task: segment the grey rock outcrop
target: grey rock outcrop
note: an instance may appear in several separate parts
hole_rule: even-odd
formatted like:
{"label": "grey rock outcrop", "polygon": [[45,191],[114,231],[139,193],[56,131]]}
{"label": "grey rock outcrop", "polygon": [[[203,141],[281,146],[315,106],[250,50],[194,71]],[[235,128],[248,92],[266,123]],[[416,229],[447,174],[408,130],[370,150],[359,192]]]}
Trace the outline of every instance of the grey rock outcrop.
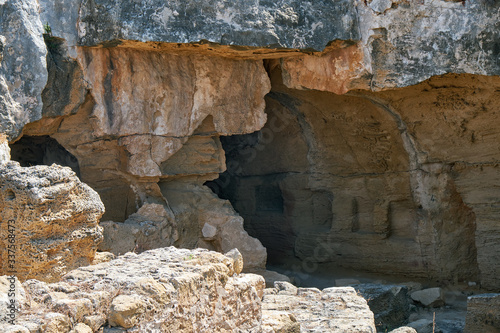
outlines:
{"label": "grey rock outcrop", "polygon": [[444,297],[444,293],[441,288],[436,287],[434,288],[430,288],[416,291],[411,294],[411,298],[415,301],[420,303],[425,306],[430,307],[436,307],[443,306],[445,303]]}
{"label": "grey rock outcrop", "polygon": [[[205,40],[227,45],[241,45],[259,47],[310,48],[321,50],[333,39],[359,39],[359,34],[354,3],[350,0],[344,0],[332,2],[322,2],[283,0],[275,2],[257,1],[235,1],[231,2],[207,1],[174,1],[168,2],[152,0],[138,2],[127,0],[115,2],[110,6],[109,2],[100,0],[83,1],[80,13],[79,40],[80,45],[93,45],[117,39],[148,41],[157,41],[177,43],[187,43]],[[332,14],[338,18],[332,20]]]}
{"label": "grey rock outcrop", "polygon": [[40,119],[42,115],[42,104],[41,93],[47,82],[47,71],[45,59],[47,52],[42,36],[43,28],[39,15],[39,6],[37,1],[31,0],[24,1],[8,0],[0,2],[0,132],[6,134],[10,140],[16,138],[26,123]]}
{"label": "grey rock outcrop", "polygon": [[123,254],[134,251],[141,252],[156,248],[172,246],[178,238],[176,225],[173,216],[169,216],[168,212],[163,205],[150,203],[146,203],[137,212],[133,214],[123,223],[118,223],[110,221],[106,221],[99,223],[103,228],[104,241],[99,246],[99,250],[104,251],[108,251],[116,255]]}

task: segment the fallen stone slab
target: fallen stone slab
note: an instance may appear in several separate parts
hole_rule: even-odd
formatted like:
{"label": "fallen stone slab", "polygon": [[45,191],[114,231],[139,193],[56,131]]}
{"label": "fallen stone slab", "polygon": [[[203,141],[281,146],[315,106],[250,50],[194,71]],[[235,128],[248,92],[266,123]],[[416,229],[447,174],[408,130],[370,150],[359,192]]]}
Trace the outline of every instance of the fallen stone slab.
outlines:
{"label": "fallen stone slab", "polygon": [[411,294],[411,298],[415,301],[418,302],[427,307],[439,307],[445,305],[444,294],[441,288],[435,287],[437,288],[431,288],[420,290],[421,291],[416,291]]}

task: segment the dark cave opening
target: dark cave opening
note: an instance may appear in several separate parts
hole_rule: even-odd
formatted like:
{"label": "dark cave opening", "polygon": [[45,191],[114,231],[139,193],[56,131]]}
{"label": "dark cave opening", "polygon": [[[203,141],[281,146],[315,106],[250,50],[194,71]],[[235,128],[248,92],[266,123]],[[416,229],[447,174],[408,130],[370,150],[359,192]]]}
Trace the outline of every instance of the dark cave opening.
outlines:
{"label": "dark cave opening", "polygon": [[[297,185],[295,179],[300,171],[294,163],[287,163],[287,156],[291,156],[292,152],[298,154],[295,160],[306,160],[305,150],[289,150],[284,140],[289,142],[285,129],[286,125],[297,124],[287,119],[287,123],[283,127],[283,117],[277,118],[274,110],[268,111],[269,122],[262,130],[248,134],[219,137],[225,153],[227,170],[219,175],[218,179],[204,183],[216,194],[222,199],[229,200],[236,212],[244,218],[244,227],[250,236],[257,238],[267,250],[267,265],[281,265],[289,259],[295,260],[294,246],[296,238],[293,225],[293,218],[289,215],[297,213],[294,206],[296,199],[293,187]],[[281,126],[273,127],[268,124],[277,125]],[[283,161],[282,165],[276,161]]]}
{"label": "dark cave opening", "polygon": [[78,161],[76,157],[68,151],[53,138],[44,134],[43,136],[24,136],[14,143],[10,144],[11,154],[11,159],[20,163],[22,167],[27,167],[37,165],[50,165],[54,163],[63,166],[70,167],[80,178],[80,170]]}

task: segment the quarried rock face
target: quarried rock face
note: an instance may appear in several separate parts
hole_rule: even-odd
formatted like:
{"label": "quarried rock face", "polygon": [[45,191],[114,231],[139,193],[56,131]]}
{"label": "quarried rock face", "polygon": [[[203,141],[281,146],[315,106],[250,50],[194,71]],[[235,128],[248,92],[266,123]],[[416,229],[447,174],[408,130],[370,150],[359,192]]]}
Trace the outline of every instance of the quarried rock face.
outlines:
{"label": "quarried rock face", "polygon": [[35,331],[66,333],[76,326],[85,324],[95,332],[106,324],[118,329],[126,329],[130,332],[204,332],[224,331],[260,332],[262,312],[261,307],[261,298],[265,286],[263,277],[251,274],[234,275],[234,260],[221,254],[200,249],[188,250],[170,247],[147,251],[140,254],[129,253],[112,261],[73,270],[64,276],[60,282],[48,284],[37,280],[26,281],[23,286],[30,299],[23,298],[22,310],[17,314],[16,324]]}
{"label": "quarried rock face", "polygon": [[46,281],[55,281],[72,269],[91,264],[98,244],[102,240],[102,230],[97,224],[104,211],[104,207],[97,193],[79,180],[71,169],[55,165],[45,166],[21,167],[18,162],[7,162],[0,167],[0,219],[3,225],[0,231],[1,241],[0,270],[2,274],[15,275],[21,280],[36,278]]}
{"label": "quarried rock face", "polygon": [[259,238],[270,254],[269,261],[277,263],[286,256],[297,256],[304,261],[303,268],[308,273],[315,272],[315,263],[333,262],[342,266],[387,274],[401,274],[452,282],[481,280],[483,287],[496,288],[498,264],[489,259],[500,243],[493,221],[497,213],[495,180],[498,176],[494,166],[500,158],[496,149],[498,109],[498,77],[451,75],[434,78],[417,86],[397,90],[375,93],[354,92],[341,96],[325,92],[290,89],[281,84],[280,64],[271,60],[269,64],[273,88],[267,99],[268,124],[258,133],[223,140],[229,170],[211,185],[222,197],[230,199],[236,210],[243,216],[250,235]]}

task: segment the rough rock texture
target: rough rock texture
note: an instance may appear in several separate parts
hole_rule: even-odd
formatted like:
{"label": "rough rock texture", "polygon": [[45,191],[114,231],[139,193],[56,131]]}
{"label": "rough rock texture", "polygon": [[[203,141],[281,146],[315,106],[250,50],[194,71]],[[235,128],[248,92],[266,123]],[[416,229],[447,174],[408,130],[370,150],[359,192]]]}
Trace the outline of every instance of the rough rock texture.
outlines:
{"label": "rough rock texture", "polygon": [[128,219],[123,223],[118,223],[110,221],[106,221],[99,223],[103,228],[104,241],[99,246],[99,250],[112,252],[114,254],[123,254],[127,252],[136,251],[140,252],[159,247],[167,247],[172,245],[179,238],[175,234],[177,227],[172,225],[173,218],[169,216],[163,205],[146,203],[135,213],[130,215]]}
{"label": "rough rock texture", "polygon": [[68,48],[67,41],[61,38],[55,37],[48,34],[44,34],[44,39],[48,49],[47,62],[48,77],[47,84],[42,92],[42,96],[43,106],[42,113],[44,117],[66,116],[67,115],[75,114],[80,106],[84,103],[88,93],[87,84],[83,78],[83,73],[78,62],[70,57]]}
{"label": "rough rock texture", "polygon": [[19,135],[22,128],[28,122],[40,119],[42,115],[42,102],[41,93],[47,81],[47,71],[45,59],[47,52],[45,44],[42,37],[43,29],[38,12],[39,8],[38,1],[32,0],[21,1],[13,0],[8,0],[0,2],[0,132],[6,134],[9,139],[14,139]]}
{"label": "rough rock texture", "polygon": [[385,331],[392,328],[402,326],[407,323],[410,315],[410,303],[408,295],[408,288],[404,286],[371,284],[361,284],[353,286],[353,287],[363,298],[367,300],[369,308],[374,314],[375,324],[378,331]]}
{"label": "rough rock texture", "polygon": [[251,274],[234,275],[234,260],[221,254],[200,249],[196,250],[178,249],[171,247],[147,251],[140,254],[128,253],[112,261],[74,270],[65,275],[60,282],[49,284],[35,280],[28,280],[23,285],[30,299],[26,299],[22,309],[17,316],[17,324],[36,331],[65,333],[72,330],[82,329],[83,323],[95,332],[106,323],[117,328],[127,328],[129,332],[260,332],[262,311],[261,306],[261,297],[265,287],[263,277]]}
{"label": "rough rock texture", "polygon": [[482,295],[469,296],[467,303],[467,314],[466,319],[465,332],[469,333],[490,332],[500,332],[500,294],[480,294]]}
{"label": "rough rock texture", "polygon": [[266,126],[259,133],[223,139],[229,170],[210,186],[222,197],[229,199],[235,208],[245,219],[245,226],[251,235],[260,239],[270,255],[270,261],[280,263],[286,255],[302,258],[307,273],[313,273],[317,268],[314,263],[333,262],[342,266],[375,272],[425,277],[445,281],[480,281],[483,287],[498,288],[498,262],[492,259],[500,245],[495,219],[498,214],[497,164],[500,158],[496,145],[499,135],[497,125],[500,110],[498,105],[500,81],[497,77],[462,75],[446,75],[434,78],[413,87],[376,93],[355,92],[342,96],[324,92],[290,89],[283,85],[280,63],[271,60],[268,64],[273,88],[266,98],[268,119]]}
{"label": "rough rock texture", "polygon": [[[236,60],[192,54],[187,56],[144,50],[119,48],[101,49],[79,48],[78,66],[68,58],[64,44],[57,44],[57,48],[51,54],[55,62],[66,63],[66,72],[71,74],[66,85],[57,84],[57,73],[53,74],[44,95],[51,102],[46,111],[47,117],[24,128],[25,135],[55,139],[76,159],[79,176],[99,193],[106,207],[105,221],[107,239],[101,249],[119,253],[173,245],[192,248],[200,246],[227,251],[237,246],[245,259],[246,269],[264,268],[267,254],[259,241],[249,237],[243,229],[242,219],[225,203],[203,186],[203,182],[216,178],[225,168],[225,160],[219,139],[220,135],[248,133],[261,128],[266,120],[263,97],[270,89],[267,75],[259,60]],[[200,233],[206,222],[217,229],[216,235],[205,237]],[[63,95],[70,103],[63,107],[57,95]],[[69,84],[74,87],[69,90],[63,89]],[[220,67],[225,69],[224,75],[220,75]],[[20,140],[17,145],[28,145]],[[238,79],[245,76],[245,83]],[[61,42],[53,37],[52,42]]]}
{"label": "rough rock texture", "polygon": [[[290,321],[300,323],[300,332],[355,332],[372,333],[376,332],[373,315],[364,299],[356,294],[355,290],[351,287],[318,289],[314,288],[297,288],[287,282],[275,282],[275,288],[266,289],[262,304],[264,318],[263,323],[272,322],[272,318],[284,317],[284,325],[290,327]],[[266,325],[264,325],[264,332],[268,332]],[[287,314],[294,316],[287,318]]]}
{"label": "rough rock texture", "polygon": [[[166,3],[158,0],[143,1],[139,3],[129,0],[121,1],[109,6],[108,1],[84,1],[80,12],[79,41],[81,45],[92,45],[115,39],[185,43],[194,42],[205,39],[222,44],[232,45],[265,46],[296,48],[314,48],[321,51],[332,39],[359,39],[355,10],[353,1],[347,0],[332,2],[317,2],[289,0],[275,2],[259,1],[238,1],[229,3],[213,1],[200,2],[192,1],[175,1]],[[137,13],[144,13],[151,19],[147,23],[142,16],[138,16]],[[332,20],[331,13],[338,15],[342,19]]]}
{"label": "rough rock texture", "polygon": [[21,167],[18,162],[8,162],[0,167],[0,219],[3,223],[0,231],[2,248],[0,256],[0,273],[5,274],[14,274],[22,280],[36,278],[46,281],[54,281],[72,269],[91,264],[98,244],[102,239],[102,230],[97,224],[104,211],[104,207],[97,193],[85,184],[81,183],[71,169],[55,165],[47,166]]}
{"label": "rough rock texture", "polygon": [[[330,91],[336,86],[323,85],[323,89],[318,86],[318,81],[331,82],[333,76],[342,77],[346,70],[353,72],[348,80],[361,81],[361,86],[378,90],[415,84],[432,76],[450,72],[495,75],[500,74],[500,65],[497,56],[499,33],[497,27],[498,1],[451,1],[439,0],[422,2],[393,0],[346,0],[330,2],[283,0],[277,2],[263,1],[241,1],[229,3],[214,1],[195,2],[191,1],[172,1],[167,3],[156,0],[141,1],[123,0],[111,3],[103,0],[84,0],[79,7],[80,0],[65,0],[56,6],[50,1],[42,0],[42,16],[44,20],[56,21],[53,30],[56,35],[65,38],[73,45],[116,45],[127,41],[185,43],[198,42],[204,40],[224,45],[233,45],[298,49],[312,49],[329,52],[338,40],[348,41],[359,49],[359,57],[345,57],[346,53],[334,51],[320,62],[305,60],[311,64],[300,70],[312,74],[296,78],[304,87]],[[283,52],[283,50],[257,51],[252,56]],[[357,76],[351,64],[361,63],[363,70]],[[245,47],[234,50],[244,51]],[[62,16],[63,20],[53,19]]]}
{"label": "rough rock texture", "polygon": [[[43,118],[24,127],[23,136],[55,139],[76,159],[79,176],[100,194],[106,207],[105,219],[119,230],[129,228],[125,222],[143,206],[161,205],[168,219],[133,216],[134,224],[150,221],[155,227],[141,227],[135,237],[123,239],[127,249],[142,242],[146,248],[171,244],[184,247],[200,246],[225,252],[237,245],[249,268],[263,268],[266,253],[260,242],[248,236],[242,225],[265,245],[271,258],[300,257],[310,274],[320,262],[330,262],[351,268],[439,280],[443,282],[475,281],[492,290],[500,286],[500,263],[492,259],[500,248],[498,229],[498,131],[499,98],[498,25],[499,1],[404,1],[394,0],[292,1],[172,1],[40,0],[39,14],[32,3],[4,2],[1,12],[33,13],[34,29],[15,29],[23,41],[40,40],[41,22],[50,23],[53,37],[48,38],[50,80],[43,94]],[[0,38],[3,57],[1,70],[15,71],[19,53],[8,53],[9,37]],[[15,105],[11,87],[25,89],[6,79],[0,83],[2,105]],[[204,185],[226,169],[230,171],[211,186],[237,209],[212,195]],[[29,108],[21,115],[33,121],[40,115],[39,90],[33,90],[27,100],[38,101],[34,118]],[[22,56],[39,58],[22,64],[38,64],[44,45],[35,51],[19,50]],[[24,72],[19,83],[33,82],[28,75],[45,73],[42,69]],[[2,33],[13,26],[10,21],[2,20]],[[255,132],[245,137],[221,137]],[[152,231],[150,245],[143,237]]]}

